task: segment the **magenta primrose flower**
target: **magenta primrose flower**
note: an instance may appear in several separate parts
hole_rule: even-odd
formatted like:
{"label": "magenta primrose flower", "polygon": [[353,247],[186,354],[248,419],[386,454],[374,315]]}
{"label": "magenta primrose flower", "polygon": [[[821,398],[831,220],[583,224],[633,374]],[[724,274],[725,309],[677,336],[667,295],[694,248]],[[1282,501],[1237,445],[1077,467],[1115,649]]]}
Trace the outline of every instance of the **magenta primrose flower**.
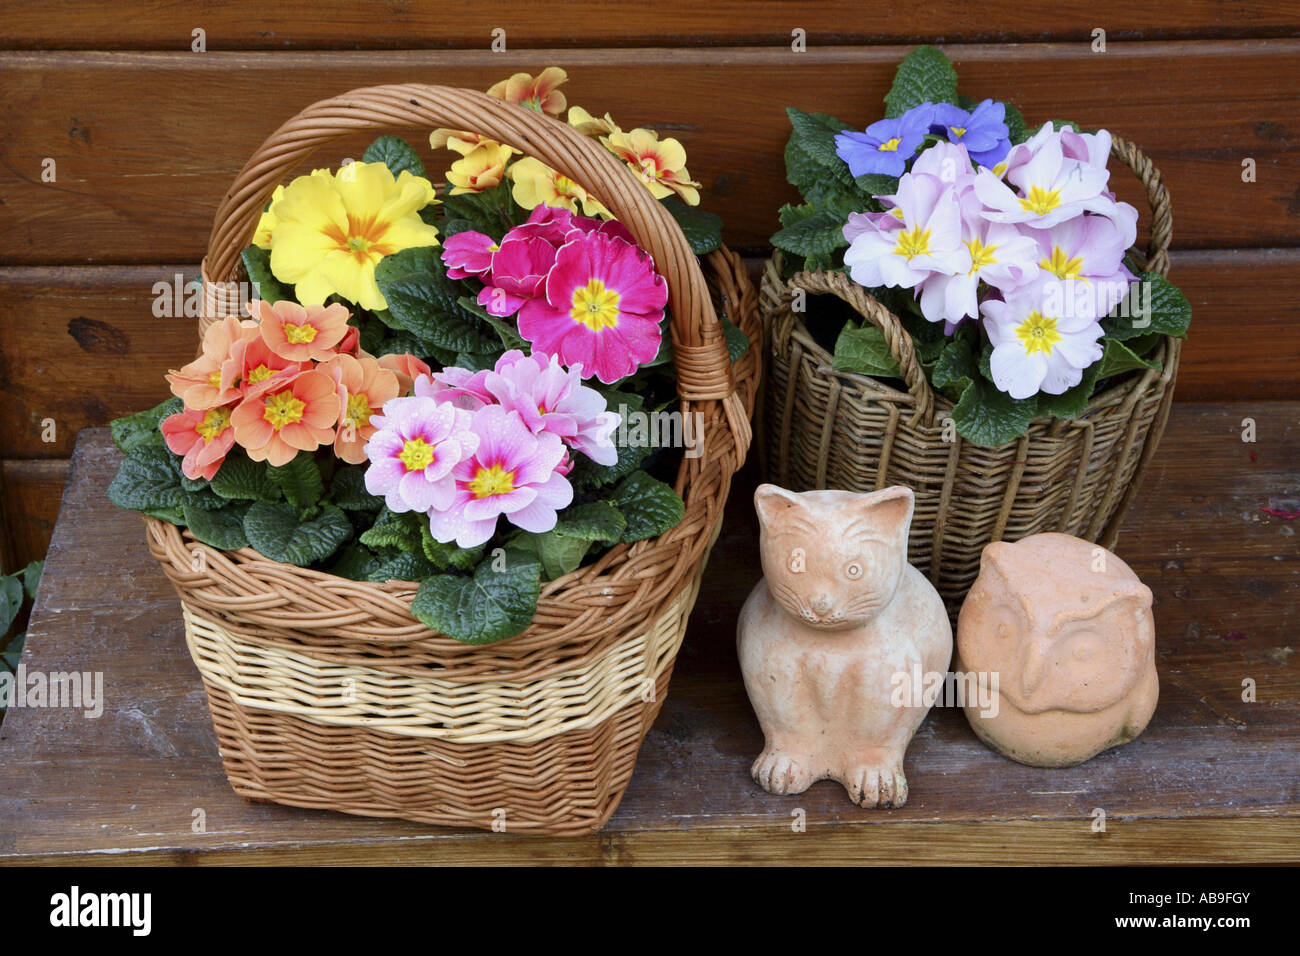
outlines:
{"label": "magenta primrose flower", "polygon": [[472,412],[488,404],[493,404],[495,400],[491,393],[487,391],[485,382],[489,369],[473,372],[452,365],[430,375],[420,375],[414,379],[414,392],[416,396],[432,398],[442,402],[449,402],[458,408]]}
{"label": "magenta primrose flower", "polygon": [[385,403],[381,414],[371,416],[370,423],[378,428],[363,449],[370,462],[364,477],[366,488],[371,494],[384,497],[386,505],[392,512],[423,511],[448,508],[456,492],[452,469],[474,453],[479,444],[479,436],[472,430],[470,413],[447,402],[439,402],[427,397],[394,398]]}
{"label": "magenta primrose flower", "polygon": [[594,375],[607,384],[633,373],[640,364],[652,360],[658,352],[662,335],[660,326],[667,300],[667,284],[655,271],[651,257],[637,246],[617,236],[597,231],[581,235],[571,232],[546,279],[545,296],[532,299],[519,311],[519,332],[538,351],[558,357],[563,366],[581,365],[582,378]]}
{"label": "magenta primrose flower", "polygon": [[499,248],[492,237],[477,231],[469,230],[444,238],[441,257],[447,268],[447,278],[460,280],[471,276],[482,276],[490,270],[493,254]]}
{"label": "magenta primrose flower", "polygon": [[534,435],[517,412],[492,404],[473,414],[472,428],[479,441],[474,453],[453,466],[454,492],[447,506],[430,512],[430,528],[434,537],[441,543],[455,542],[465,549],[486,543],[495,533],[498,518],[504,514],[509,522],[527,531],[541,533],[555,527],[558,510],[570,505],[574,492],[566,477],[557,471],[567,451],[559,436],[546,431]]}

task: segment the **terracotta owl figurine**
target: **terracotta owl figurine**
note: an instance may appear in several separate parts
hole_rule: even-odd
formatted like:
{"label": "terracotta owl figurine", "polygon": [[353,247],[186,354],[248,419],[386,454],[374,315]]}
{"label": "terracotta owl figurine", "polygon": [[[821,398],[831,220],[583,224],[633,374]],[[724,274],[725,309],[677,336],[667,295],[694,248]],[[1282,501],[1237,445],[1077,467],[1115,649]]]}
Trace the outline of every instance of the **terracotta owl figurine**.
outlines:
{"label": "terracotta owl figurine", "polygon": [[770,793],[799,794],[816,781],[831,778],[843,784],[854,802],[866,807],[903,806],[909,793],[903,766],[905,751],[929,706],[895,706],[893,692],[902,676],[916,670],[946,674],[952,650],[952,632],[942,601],[928,580],[907,562],[907,545],[914,500],[910,488],[894,487],[868,494],[829,490],[793,493],[765,483],[754,494],[761,528],[760,547],[764,576],[748,597],[738,621],[738,650],[746,688],[766,738],[766,746],[751,768],[754,779]]}
{"label": "terracotta owl figurine", "polygon": [[982,551],[980,574],[960,610],[956,671],[998,675],[994,707],[983,710],[968,702],[964,710],[972,728],[987,745],[1013,760],[1034,766],[1063,767],[1083,763],[1103,750],[1130,742],[1144,730],[1155,708],[1158,695],[1151,592],[1121,559],[1097,545],[1065,534],[1047,533],[1030,536],[1013,544],[994,542]]}

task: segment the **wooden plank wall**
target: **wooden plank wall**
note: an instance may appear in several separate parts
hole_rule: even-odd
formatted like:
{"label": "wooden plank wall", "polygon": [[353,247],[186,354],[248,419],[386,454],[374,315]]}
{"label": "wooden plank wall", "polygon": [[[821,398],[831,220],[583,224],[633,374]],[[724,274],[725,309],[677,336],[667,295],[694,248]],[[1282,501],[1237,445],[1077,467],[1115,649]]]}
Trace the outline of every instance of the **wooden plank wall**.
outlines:
{"label": "wooden plank wall", "polygon": [[[688,149],[690,171],[706,185],[706,205],[725,216],[727,242],[755,257],[764,256],[778,206],[795,195],[784,179],[785,105],[829,112],[860,125],[877,118],[895,65],[912,43],[938,42],[956,62],[965,94],[1011,99],[1032,122],[1058,116],[1109,128],[1140,144],[1165,174],[1175,213],[1173,274],[1196,309],[1178,388],[1182,400],[1297,398],[1300,241],[1300,3],[1193,0],[1179,4],[936,1],[909,9],[878,3],[665,0],[653,5],[584,0],[552,6],[519,0],[485,4],[300,2],[181,5],[148,0],[6,0],[0,15],[0,416],[0,491],[5,569],[39,556],[47,543],[76,430],[155,403],[167,394],[160,372],[193,354],[193,319],[154,316],[155,284],[183,282],[196,274],[215,205],[246,157],[277,124],[316,99],[365,85],[415,81],[482,88],[509,73],[556,64],[569,69],[569,102],[676,135]],[[319,158],[332,164],[363,149],[362,140],[334,143]],[[1136,182],[1117,172],[1121,197],[1140,204]],[[496,28],[505,29],[506,52],[489,49]],[[1243,160],[1254,160],[1255,182],[1243,182]],[[804,53],[791,49],[795,30],[807,38]],[[1094,51],[1096,29],[1106,31],[1106,51]]]}

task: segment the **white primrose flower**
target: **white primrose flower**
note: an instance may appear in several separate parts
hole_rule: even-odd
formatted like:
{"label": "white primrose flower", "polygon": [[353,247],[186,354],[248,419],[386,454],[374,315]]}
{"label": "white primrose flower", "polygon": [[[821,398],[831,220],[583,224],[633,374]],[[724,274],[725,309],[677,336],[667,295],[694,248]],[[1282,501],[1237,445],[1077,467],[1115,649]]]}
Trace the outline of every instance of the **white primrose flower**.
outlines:
{"label": "white primrose flower", "polygon": [[954,275],[933,275],[922,283],[920,289],[920,302],[923,315],[929,320],[955,323],[966,317],[975,318],[979,317],[978,286],[981,280],[1005,293],[1009,293],[1033,280],[1039,274],[1038,245],[1034,239],[1024,234],[1013,225],[975,220],[966,219],[963,242],[968,252],[969,266],[965,271]]}
{"label": "white primrose flower", "polygon": [[1103,332],[1092,307],[1078,308],[1076,304],[1090,299],[1085,290],[1076,288],[1087,284],[1082,280],[1061,281],[1048,276],[1010,294],[1005,301],[989,300],[981,304],[985,327],[993,347],[989,367],[996,387],[1016,399],[1028,398],[1039,392],[1061,394],[1081,381],[1083,371],[1101,358],[1103,350],[1100,342]]}
{"label": "white primrose flower", "polygon": [[897,212],[892,217],[901,220],[897,228],[884,222],[857,217],[855,224],[863,228],[853,230],[845,261],[853,280],[866,287],[884,286],[914,288],[932,274],[952,274],[969,268],[969,254],[961,239],[961,217],[955,190],[933,175],[907,173],[901,179],[895,196],[885,197]]}

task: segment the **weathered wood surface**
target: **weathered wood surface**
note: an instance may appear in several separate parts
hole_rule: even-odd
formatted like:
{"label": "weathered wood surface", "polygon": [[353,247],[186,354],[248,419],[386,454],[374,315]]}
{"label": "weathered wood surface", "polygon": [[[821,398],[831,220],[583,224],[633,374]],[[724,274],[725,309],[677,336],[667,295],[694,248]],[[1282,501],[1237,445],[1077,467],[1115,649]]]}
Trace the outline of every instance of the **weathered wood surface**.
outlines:
{"label": "weathered wood surface", "polygon": [[[199,260],[217,203],[255,147],[281,123],[314,101],[372,84],[419,82],[483,88],[519,69],[535,72],[551,62],[569,69],[568,100],[598,112],[608,111],[625,127],[645,125],[680,138],[688,153],[689,170],[704,183],[707,207],[723,216],[730,246],[760,249],[778,226],[777,209],[797,197],[785,180],[783,148],[790,131],[785,106],[834,113],[847,123],[865,124],[881,116],[881,100],[907,47],[814,47],[796,54],[787,45],[769,48],[652,48],[625,50],[335,52],[326,61],[317,53],[208,52],[204,53],[0,52],[0,71],[8,105],[0,122],[0,186],[8,228],[0,231],[0,264],[146,263]],[[1289,81],[1300,64],[1300,41],[1290,39],[1113,43],[1097,54],[1086,43],[949,46],[968,96],[1008,98],[1034,123],[1055,117],[1108,128],[1138,143],[1161,169],[1174,198],[1174,244],[1181,248],[1271,247],[1296,245],[1300,154],[1288,145],[1300,122],[1300,87]],[[369,137],[343,139],[318,153],[320,165],[359,156]],[[1142,207],[1140,187],[1134,177],[1115,173],[1119,196]],[[1242,183],[1242,161],[1255,160],[1257,182]],[[56,182],[41,180],[46,158],[56,161]],[[445,169],[445,154],[431,169],[436,176]]]}
{"label": "weathered wood surface", "polygon": [[[932,713],[907,755],[911,800],[901,811],[869,812],[851,807],[839,785],[824,782],[795,798],[763,794],[747,775],[762,740],[740,684],[732,647],[736,610],[759,574],[750,496],[755,479],[752,467],[738,481],[663,712],[645,743],[628,795],[604,833],[574,840],[455,831],[243,802],[225,784],[197,673],[186,654],[176,598],[146,552],[138,517],[116,512],[102,496],[118,457],[103,429],[82,434],[24,657],[29,669],[103,671],[107,704],[98,720],[70,710],[13,709],[0,728],[0,861],[192,862],[832,862],[957,863],[1058,861],[1070,863],[1300,861],[1300,682],[1293,651],[1300,588],[1294,523],[1261,510],[1295,513],[1300,491],[1300,402],[1176,406],[1161,450],[1120,540],[1119,552],[1155,591],[1162,700],[1144,737],[1075,769],[1053,771],[1022,767],[984,749],[955,710]],[[1242,443],[1241,421],[1254,418],[1258,442]],[[1091,832],[1093,810],[1106,810],[1106,833]],[[1256,681],[1258,702],[1241,701],[1245,678]],[[791,832],[796,809],[806,812],[807,832]],[[191,832],[198,809],[205,811],[206,833]]]}

